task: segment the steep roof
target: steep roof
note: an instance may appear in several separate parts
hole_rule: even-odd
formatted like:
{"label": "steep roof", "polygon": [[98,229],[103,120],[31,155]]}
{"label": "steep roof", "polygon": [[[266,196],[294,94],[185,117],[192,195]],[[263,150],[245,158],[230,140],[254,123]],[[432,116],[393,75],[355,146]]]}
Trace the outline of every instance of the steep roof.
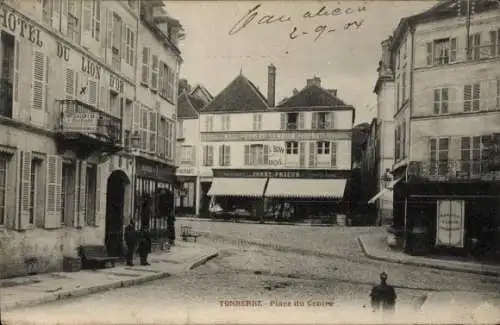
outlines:
{"label": "steep roof", "polygon": [[193,89],[190,94],[193,95],[195,95],[197,91],[199,91],[205,95],[210,102],[213,98],[213,97],[209,91],[203,86],[201,84],[197,84]]}
{"label": "steep roof", "polygon": [[232,81],[209,103],[202,109],[203,113],[247,112],[268,110],[269,106],[266,99],[260,92],[255,85],[242,74],[240,74]]}
{"label": "steep roof", "polygon": [[346,108],[352,106],[347,104],[327,90],[319,86],[315,85],[312,85],[303,89],[293,96],[288,99],[282,103],[278,105],[277,110],[288,109],[294,108],[294,110],[301,109],[305,109],[305,110],[316,107],[333,108]]}
{"label": "steep roof", "polygon": [[193,119],[198,118],[198,111],[202,108],[204,103],[196,98],[190,95],[185,91],[178,97],[177,108],[177,117],[180,119]]}
{"label": "steep roof", "polygon": [[[394,33],[392,48],[397,48],[402,36],[404,35],[407,29],[416,24],[453,18],[459,17],[459,11],[461,17],[465,17],[467,14],[467,4],[470,2],[466,0],[443,0],[433,6],[427,10],[415,15],[402,18]],[[476,0],[474,3],[474,12],[479,13],[500,8],[500,1],[496,0]]]}

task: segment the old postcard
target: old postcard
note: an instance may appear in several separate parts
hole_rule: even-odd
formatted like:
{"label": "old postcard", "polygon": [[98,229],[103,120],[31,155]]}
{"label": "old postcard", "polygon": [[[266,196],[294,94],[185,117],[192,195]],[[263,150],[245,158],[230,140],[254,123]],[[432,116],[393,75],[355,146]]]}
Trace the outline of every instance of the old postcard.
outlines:
{"label": "old postcard", "polygon": [[332,1],[0,0],[0,324],[311,324],[500,323],[500,0]]}

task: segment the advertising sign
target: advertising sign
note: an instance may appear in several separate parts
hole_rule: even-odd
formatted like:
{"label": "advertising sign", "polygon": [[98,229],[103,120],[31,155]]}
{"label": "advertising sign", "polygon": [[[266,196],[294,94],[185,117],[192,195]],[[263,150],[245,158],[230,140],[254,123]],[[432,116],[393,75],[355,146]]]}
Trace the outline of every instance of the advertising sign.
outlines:
{"label": "advertising sign", "polygon": [[464,212],[465,203],[461,200],[455,200],[451,201],[447,200],[439,200],[437,206],[437,228],[436,245],[443,246],[463,248],[464,246]]}
{"label": "advertising sign", "polygon": [[67,131],[72,132],[93,133],[97,133],[99,114],[93,113],[74,113],[70,115],[65,115],[63,121],[64,129]]}
{"label": "advertising sign", "polygon": [[268,162],[270,166],[276,167],[283,166],[285,163],[285,155],[286,149],[284,145],[282,144],[272,144],[274,145],[269,145],[269,158]]}

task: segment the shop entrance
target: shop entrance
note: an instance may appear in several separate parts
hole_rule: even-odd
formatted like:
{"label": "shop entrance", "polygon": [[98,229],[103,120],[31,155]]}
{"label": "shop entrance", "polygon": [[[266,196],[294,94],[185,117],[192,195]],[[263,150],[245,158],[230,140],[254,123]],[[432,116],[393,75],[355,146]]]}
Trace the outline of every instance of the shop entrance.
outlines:
{"label": "shop entrance", "polygon": [[122,256],[124,252],[122,243],[123,233],[123,218],[125,198],[125,188],[130,185],[130,181],[126,174],[122,171],[116,170],[109,176],[107,184],[106,209],[105,226],[105,243],[107,251],[110,256]]}

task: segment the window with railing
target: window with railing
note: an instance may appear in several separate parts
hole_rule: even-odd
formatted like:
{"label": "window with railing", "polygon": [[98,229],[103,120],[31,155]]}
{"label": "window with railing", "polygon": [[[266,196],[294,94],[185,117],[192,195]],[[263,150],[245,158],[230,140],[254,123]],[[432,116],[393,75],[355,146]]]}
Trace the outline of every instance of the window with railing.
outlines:
{"label": "window with railing", "polygon": [[444,176],[448,174],[449,170],[449,138],[433,138],[429,140],[430,162],[429,171],[431,176]]}
{"label": "window with railing", "polygon": [[443,39],[435,40],[432,42],[428,42],[426,45],[426,53],[427,57],[426,59],[427,65],[443,65],[455,62],[457,57],[457,43],[456,38],[447,38]]}
{"label": "window with railing", "polygon": [[476,33],[469,36],[469,46],[467,56],[468,60],[480,60],[481,58],[481,35],[480,33]]}
{"label": "window with railing", "polygon": [[500,29],[496,30],[490,31],[490,56],[493,57],[500,57]]}

